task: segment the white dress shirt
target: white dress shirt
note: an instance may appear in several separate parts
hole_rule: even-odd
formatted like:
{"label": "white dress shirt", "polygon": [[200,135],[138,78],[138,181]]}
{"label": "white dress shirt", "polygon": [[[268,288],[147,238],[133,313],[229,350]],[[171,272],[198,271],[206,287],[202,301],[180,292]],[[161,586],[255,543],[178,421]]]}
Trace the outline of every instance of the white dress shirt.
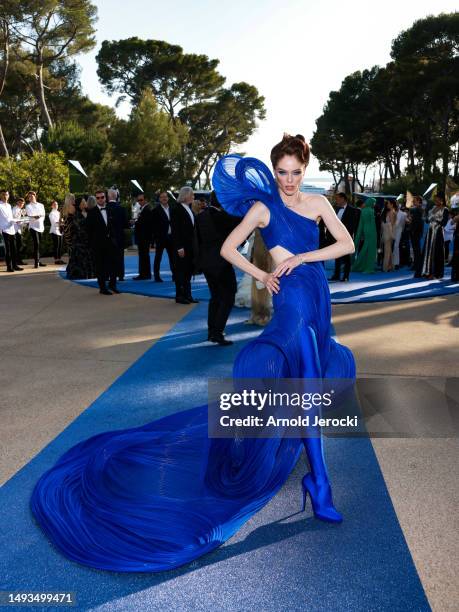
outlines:
{"label": "white dress shirt", "polygon": [[347,205],[346,203],[346,205],[340,208],[337,213],[338,218],[341,220]]}
{"label": "white dress shirt", "polygon": [[52,210],[51,210],[48,216],[49,216],[50,224],[51,224],[50,229],[50,234],[54,234],[58,236],[62,236],[59,223],[60,221],[60,211],[55,209],[54,209]]}
{"label": "white dress shirt", "polygon": [[194,227],[195,219],[194,221],[194,216],[190,206],[183,203],[180,204],[185,208],[185,209],[190,217],[193,225]]}
{"label": "white dress shirt", "polygon": [[102,207],[99,205],[97,205],[103,218],[106,225],[108,225],[108,223],[107,212],[106,207]]}
{"label": "white dress shirt", "polygon": [[168,231],[168,235],[172,234],[171,233],[170,216],[170,211],[169,206],[163,206],[161,203],[160,205],[168,218],[169,222]]}
{"label": "white dress shirt", "polygon": [[[24,209],[16,205],[12,208],[12,213],[14,218],[17,219],[21,219],[22,215],[22,212]],[[21,223],[15,223],[15,232],[21,234],[22,232],[23,224]]]}
{"label": "white dress shirt", "polygon": [[29,222],[29,228],[41,233],[44,231],[44,226],[45,210],[44,205],[38,202],[26,204],[26,214],[30,217],[39,216],[39,219],[35,219],[31,218]]}
{"label": "white dress shirt", "polygon": [[10,235],[15,235],[16,231],[15,227],[15,223],[10,204],[2,201],[0,201],[0,231]]}
{"label": "white dress shirt", "polygon": [[131,210],[132,212],[132,218],[133,220],[137,220],[141,210],[142,210],[142,206],[138,203],[140,202],[135,202],[132,206]]}

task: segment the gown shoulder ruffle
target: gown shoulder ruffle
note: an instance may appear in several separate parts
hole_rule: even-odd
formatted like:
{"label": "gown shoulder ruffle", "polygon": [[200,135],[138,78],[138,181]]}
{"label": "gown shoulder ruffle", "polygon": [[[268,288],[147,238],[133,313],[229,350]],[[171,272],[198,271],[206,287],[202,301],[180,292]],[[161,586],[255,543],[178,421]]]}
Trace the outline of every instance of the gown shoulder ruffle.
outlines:
{"label": "gown shoulder ruffle", "polygon": [[[294,467],[302,448],[298,439],[208,439],[207,406],[175,413],[135,428],[102,433],[72,447],[37,482],[31,498],[31,509],[38,523],[54,545],[69,559],[94,568],[124,572],[158,572],[183,565],[218,547],[236,532],[238,528],[269,501],[283,485]],[[233,376],[237,378],[323,377],[350,378],[355,377],[355,364],[351,351],[332,339],[330,324],[330,296],[322,264],[297,267],[289,276],[281,276],[281,290],[273,298],[274,316],[260,335],[242,348],[234,363]],[[229,155],[217,163],[213,180],[219,201],[229,213],[243,216],[254,201],[261,200],[272,210],[278,205],[278,194],[272,174],[260,160]],[[272,240],[287,241],[291,249],[318,248],[315,224],[289,211],[280,223],[276,216],[271,223]],[[155,400],[151,397],[152,414]]]}

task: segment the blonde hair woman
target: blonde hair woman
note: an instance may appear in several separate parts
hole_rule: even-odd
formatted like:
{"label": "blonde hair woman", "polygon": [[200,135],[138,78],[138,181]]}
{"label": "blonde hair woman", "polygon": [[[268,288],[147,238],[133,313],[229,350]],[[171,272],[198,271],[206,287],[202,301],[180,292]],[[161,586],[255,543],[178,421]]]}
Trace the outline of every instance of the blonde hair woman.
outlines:
{"label": "blonde hair woman", "polygon": [[89,245],[86,227],[86,221],[81,211],[77,208],[74,194],[70,193],[66,195],[62,211],[64,240],[67,246],[69,259],[66,270],[66,277],[69,279],[83,279],[94,278],[95,274],[94,264],[92,254]]}

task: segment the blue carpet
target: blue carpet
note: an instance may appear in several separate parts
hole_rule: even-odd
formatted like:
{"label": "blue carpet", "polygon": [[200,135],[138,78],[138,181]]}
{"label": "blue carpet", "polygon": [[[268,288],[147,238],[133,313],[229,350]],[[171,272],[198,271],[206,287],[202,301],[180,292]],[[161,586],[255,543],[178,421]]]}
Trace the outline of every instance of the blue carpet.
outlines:
{"label": "blue carpet", "polygon": [[[351,273],[350,282],[331,282],[330,287],[332,303],[346,303],[377,302],[390,300],[415,299],[459,293],[459,282],[453,282],[447,278],[440,280],[413,279],[413,273],[405,269],[389,273],[377,272],[371,275],[358,273]],[[159,283],[152,281],[133,281],[132,278],[138,274],[138,259],[136,255],[129,255],[125,256],[126,278],[125,282],[119,284],[119,288],[122,292],[170,299],[175,297],[175,286],[172,281],[168,265],[167,255],[164,254],[161,269],[161,275],[165,282]],[[209,300],[209,293],[206,281],[203,275],[197,275],[192,282],[192,290],[194,298]],[[92,287],[97,287],[96,279],[74,281],[80,284]],[[326,263],[327,276],[331,276],[333,272],[333,261]],[[446,267],[446,274],[450,277],[451,269]],[[241,271],[237,271],[238,280],[242,275]],[[60,271],[61,276],[65,278],[65,271]]]}
{"label": "blue carpet", "polygon": [[119,574],[93,570],[69,561],[54,550],[32,519],[28,504],[34,483],[69,447],[90,436],[106,430],[136,426],[173,412],[206,402],[207,377],[230,376],[233,359],[245,342],[259,333],[259,328],[243,324],[249,313],[245,310],[234,310],[227,331],[236,343],[224,349],[204,342],[205,334],[206,304],[202,302],[125,372],[84,412],[20,471],[4,485],[0,493],[0,505],[2,532],[1,589],[75,592],[80,610],[196,610],[331,611],[426,611],[430,609],[396,516],[370,441],[365,439],[326,439],[326,452],[336,505],[346,518],[342,525],[332,525],[314,520],[309,506],[305,514],[300,514],[300,477],[306,470],[304,457],[279,494],[224,546],[187,566],[159,574]]}

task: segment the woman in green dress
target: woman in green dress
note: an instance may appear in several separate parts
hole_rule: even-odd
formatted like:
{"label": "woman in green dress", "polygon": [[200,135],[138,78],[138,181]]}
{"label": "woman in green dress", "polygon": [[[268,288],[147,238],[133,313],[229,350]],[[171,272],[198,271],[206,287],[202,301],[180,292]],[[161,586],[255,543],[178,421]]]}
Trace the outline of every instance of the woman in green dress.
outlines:
{"label": "woman in green dress", "polygon": [[[354,238],[354,242],[356,250],[356,254],[354,262],[352,266],[352,271],[370,274],[375,272],[375,266],[377,251],[377,244],[376,223],[374,211],[374,207],[376,202],[375,198],[367,198],[362,206],[359,224]],[[359,250],[359,245],[363,240],[363,244]]]}

